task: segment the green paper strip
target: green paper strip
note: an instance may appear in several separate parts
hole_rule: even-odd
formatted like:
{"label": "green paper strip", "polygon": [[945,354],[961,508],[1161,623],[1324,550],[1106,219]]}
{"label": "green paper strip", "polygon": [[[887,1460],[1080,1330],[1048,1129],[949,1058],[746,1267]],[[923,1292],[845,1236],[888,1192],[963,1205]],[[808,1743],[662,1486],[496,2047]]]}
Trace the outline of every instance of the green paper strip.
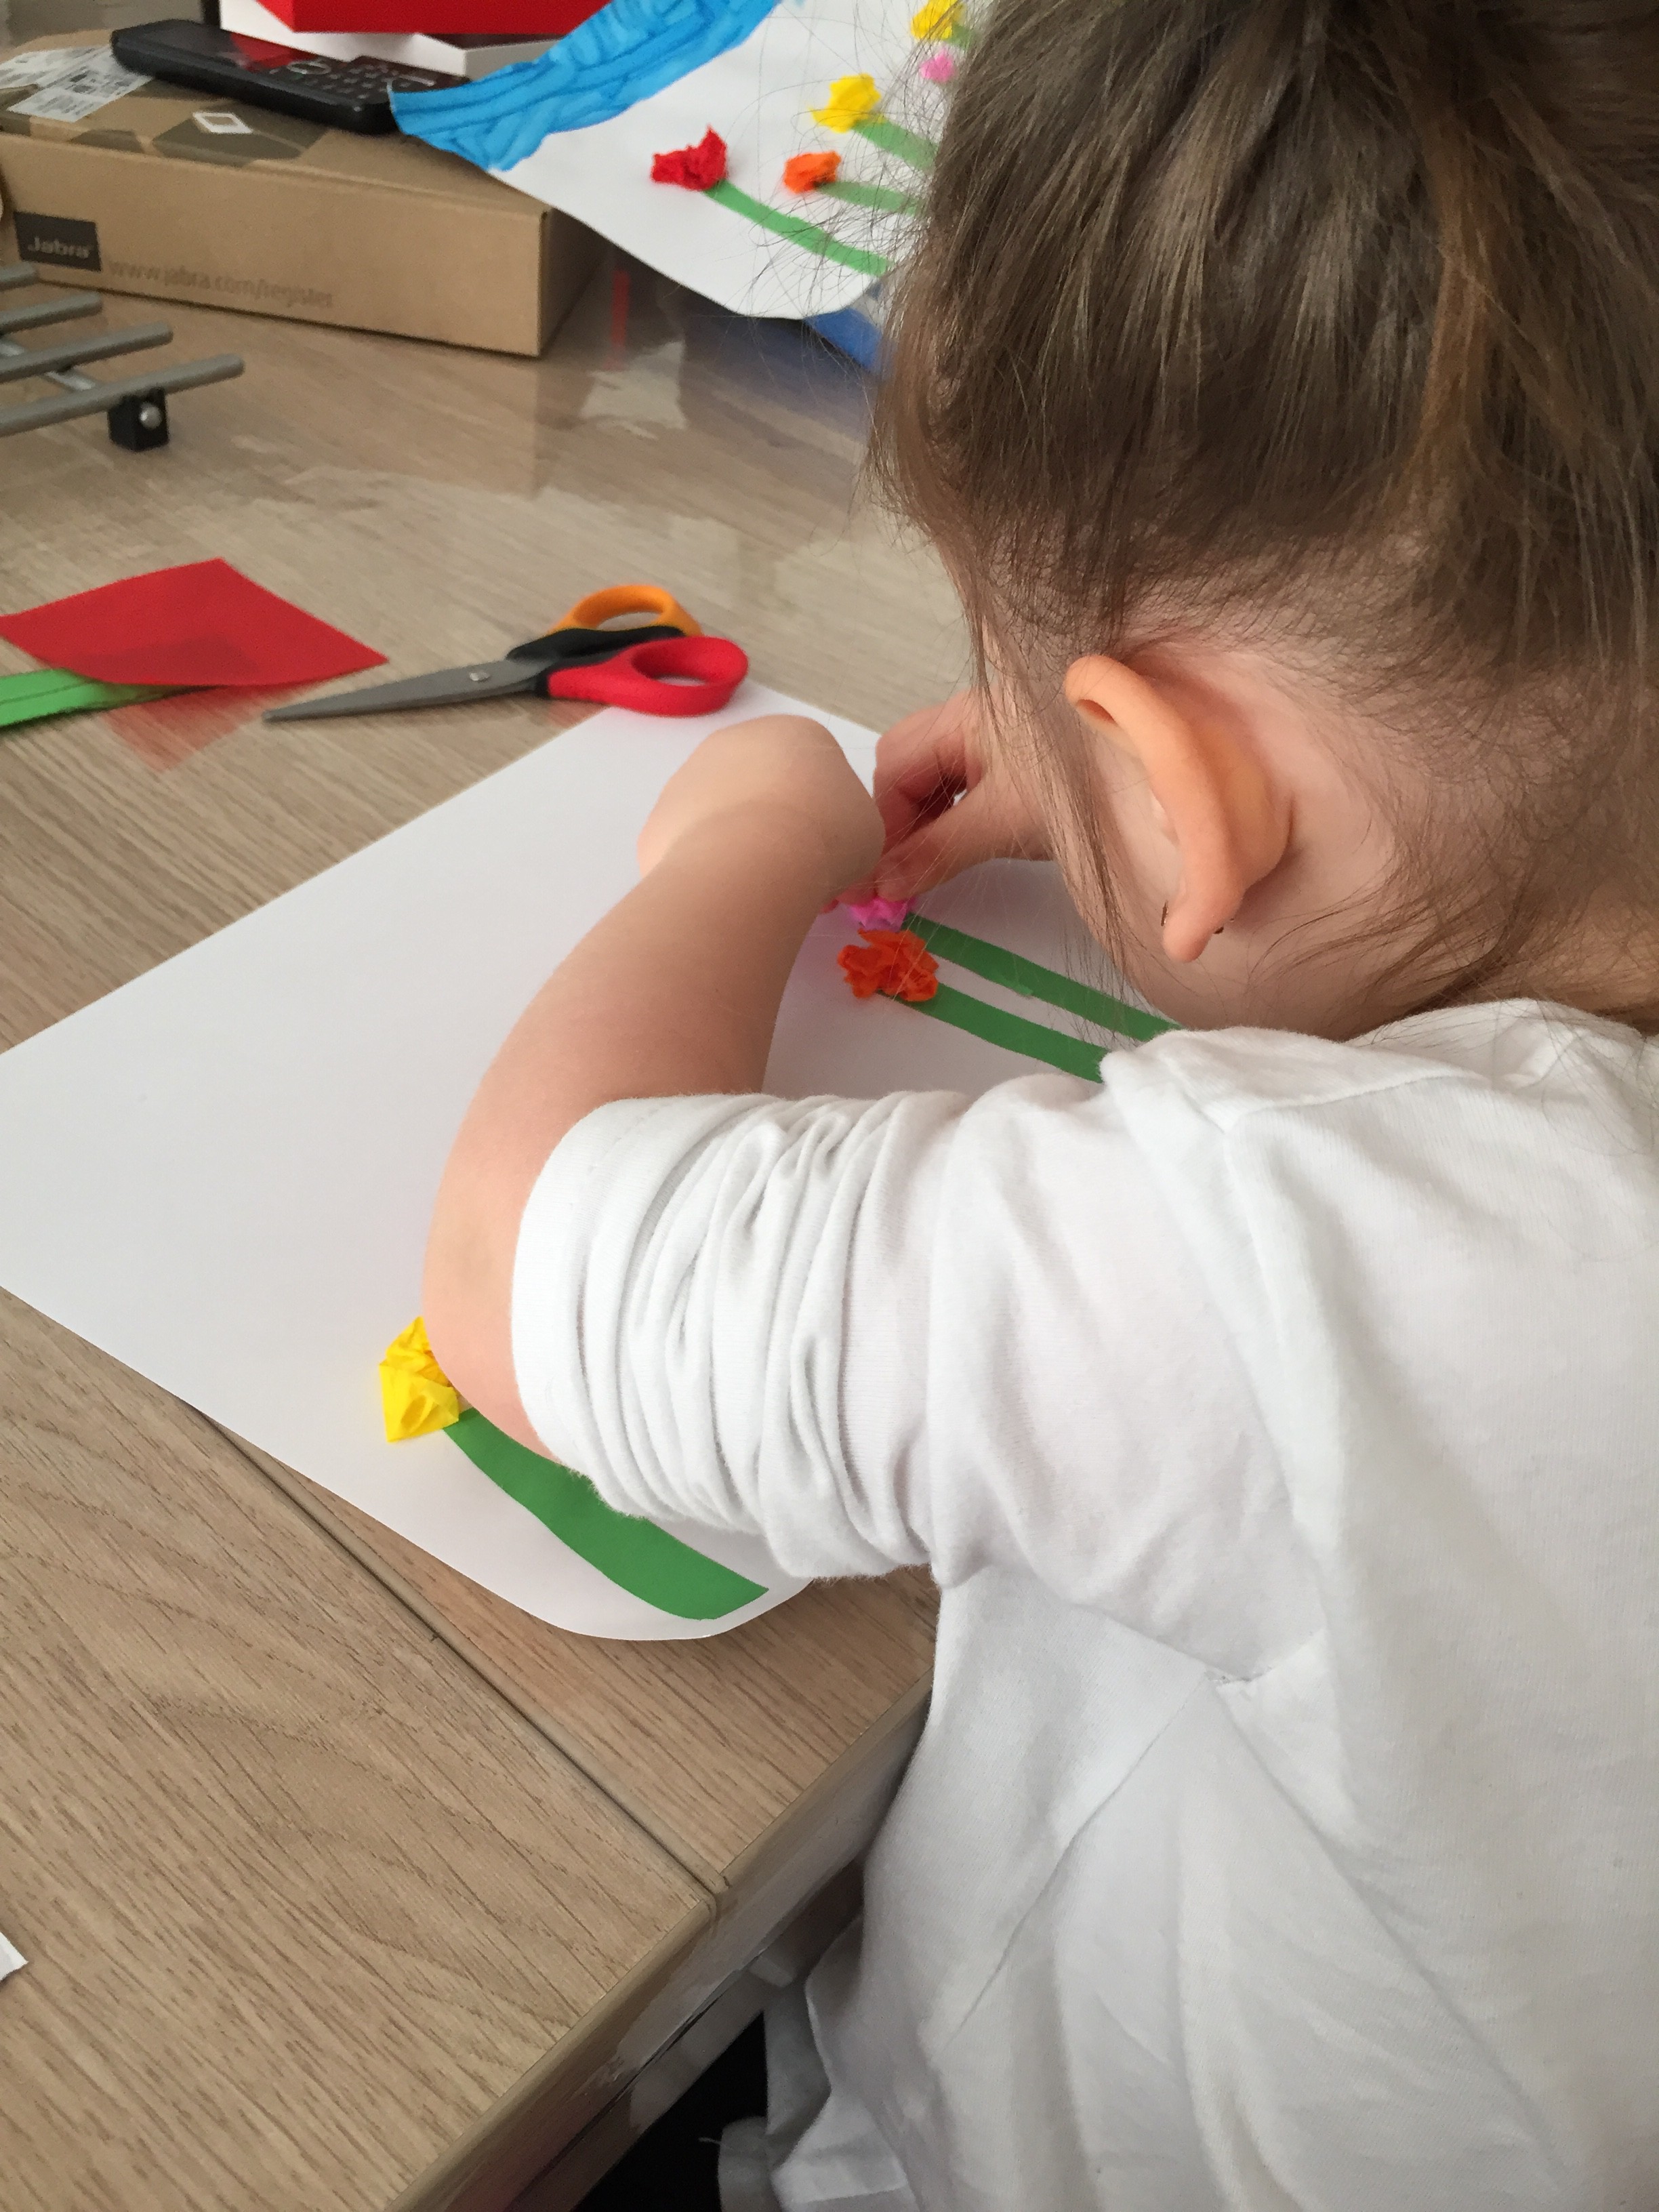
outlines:
{"label": "green paper strip", "polygon": [[473,1409],[465,1410],[446,1432],[483,1474],[550,1528],[555,1535],[613,1583],[660,1611],[690,1620],[717,1620],[767,1595],[764,1588],[702,1554],[647,1521],[622,1515],[605,1504],[587,1479],[517,1443]]}
{"label": "green paper strip", "polygon": [[912,196],[884,185],[849,181],[830,180],[813,188],[824,196],[848,204],[884,212],[906,215],[918,213],[920,203]]}
{"label": "green paper strip", "polygon": [[885,258],[845,243],[816,224],[775,209],[723,179],[708,189],[706,197],[807,251],[871,276],[884,276],[890,265]]}
{"label": "green paper strip", "polygon": [[932,140],[880,116],[864,118],[851,125],[854,131],[882,150],[901,159],[917,170],[927,173],[933,167],[938,149]]}
{"label": "green paper strip", "polygon": [[907,915],[902,926],[921,938],[933,953],[1020,995],[1033,998],[1078,1015],[1116,1033],[1145,1041],[1178,1026],[1008,951],[913,911]]}
{"label": "green paper strip", "polygon": [[1007,1049],[1053,1066],[1066,1073],[1098,1083],[1106,1048],[1046,1028],[942,984],[930,1000],[896,1001]]}
{"label": "green paper strip", "polygon": [[111,684],[84,678],[69,671],[40,669],[0,677],[0,729],[47,717],[117,706],[170,695],[177,687]]}

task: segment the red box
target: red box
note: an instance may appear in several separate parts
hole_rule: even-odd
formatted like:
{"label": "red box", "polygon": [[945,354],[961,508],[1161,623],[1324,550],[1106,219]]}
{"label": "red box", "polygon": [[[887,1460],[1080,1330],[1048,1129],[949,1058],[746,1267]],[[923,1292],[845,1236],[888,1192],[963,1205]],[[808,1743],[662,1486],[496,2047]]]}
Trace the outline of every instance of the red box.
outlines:
{"label": "red box", "polygon": [[265,0],[265,4],[291,28],[301,32],[449,33],[486,34],[518,33],[562,37],[598,10],[605,0]]}

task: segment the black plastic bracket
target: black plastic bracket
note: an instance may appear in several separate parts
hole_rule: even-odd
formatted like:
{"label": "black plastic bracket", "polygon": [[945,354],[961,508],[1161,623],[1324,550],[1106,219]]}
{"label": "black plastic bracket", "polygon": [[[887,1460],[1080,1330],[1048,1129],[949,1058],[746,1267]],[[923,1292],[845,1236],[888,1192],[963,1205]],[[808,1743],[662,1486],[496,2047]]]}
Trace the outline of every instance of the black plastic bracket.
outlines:
{"label": "black plastic bracket", "polygon": [[129,394],[108,410],[109,435],[113,442],[130,452],[141,452],[167,445],[170,435],[166,392],[159,389],[149,393]]}

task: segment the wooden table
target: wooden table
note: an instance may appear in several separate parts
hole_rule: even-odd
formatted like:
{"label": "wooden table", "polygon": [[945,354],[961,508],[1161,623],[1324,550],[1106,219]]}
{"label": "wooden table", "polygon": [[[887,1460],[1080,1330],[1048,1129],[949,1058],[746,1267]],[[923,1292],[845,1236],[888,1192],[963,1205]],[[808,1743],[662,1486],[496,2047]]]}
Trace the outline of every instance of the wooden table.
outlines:
{"label": "wooden table", "polygon": [[[9,2212],[374,2212],[564,2208],[849,1908],[830,1879],[867,1839],[919,1726],[931,1644],[931,1590],[918,1577],[815,1588],[768,1617],[708,1643],[629,1646],[570,1638],[515,1611],[14,1302],[0,1316],[1,1926],[32,1962],[0,1989],[0,2197]],[[853,502],[866,401],[861,380],[798,331],[738,323],[648,276],[606,265],[541,363],[169,307],[182,353],[243,352],[246,377],[180,400],[171,449],[139,458],[111,447],[98,418],[0,444],[0,589],[18,607],[143,568],[218,555],[383,649],[398,671],[493,655],[598,582],[658,578],[748,646],[759,679],[877,725],[958,679],[963,641],[938,566]],[[479,710],[268,728],[222,695],[36,725],[0,739],[0,1046],[21,1040],[546,739],[559,711],[526,700]],[[144,319],[151,303],[112,299],[111,323]]]}

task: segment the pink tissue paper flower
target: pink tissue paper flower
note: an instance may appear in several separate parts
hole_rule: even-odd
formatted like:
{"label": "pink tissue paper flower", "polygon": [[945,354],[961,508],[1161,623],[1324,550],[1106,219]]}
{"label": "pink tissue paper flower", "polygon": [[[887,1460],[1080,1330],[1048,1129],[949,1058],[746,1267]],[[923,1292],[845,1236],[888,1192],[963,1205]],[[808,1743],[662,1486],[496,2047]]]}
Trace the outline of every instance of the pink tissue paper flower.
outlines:
{"label": "pink tissue paper flower", "polygon": [[902,922],[908,910],[909,901],[874,897],[870,900],[855,903],[842,902],[842,910],[861,928],[891,929]]}

